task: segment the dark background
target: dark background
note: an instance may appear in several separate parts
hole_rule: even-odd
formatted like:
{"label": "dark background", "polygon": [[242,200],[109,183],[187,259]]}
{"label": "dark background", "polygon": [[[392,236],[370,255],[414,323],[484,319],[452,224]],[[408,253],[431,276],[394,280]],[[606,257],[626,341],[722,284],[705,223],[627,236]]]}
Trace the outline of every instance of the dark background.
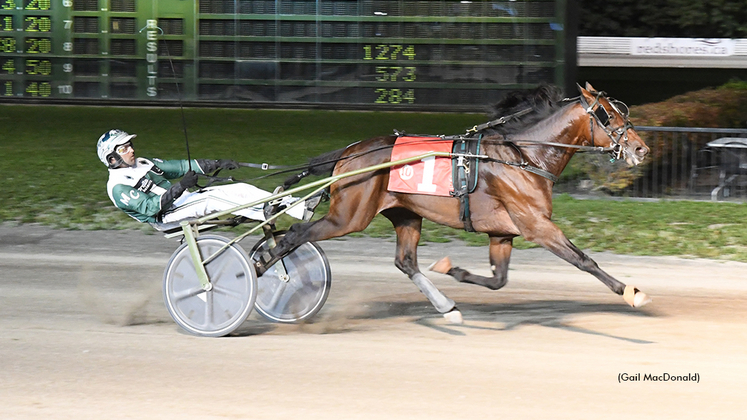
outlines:
{"label": "dark background", "polygon": [[[743,0],[709,0],[697,2],[689,0],[610,0],[606,1],[590,0],[570,0],[569,26],[573,25],[572,16],[576,15],[578,36],[643,37],[710,38],[747,38],[747,3]],[[588,81],[613,96],[622,97],[631,105],[662,101],[679,94],[710,87],[716,87],[734,79],[747,80],[747,69],[737,68],[645,68],[577,67],[575,80],[581,83]],[[573,7],[577,7],[577,13],[572,13]]]}

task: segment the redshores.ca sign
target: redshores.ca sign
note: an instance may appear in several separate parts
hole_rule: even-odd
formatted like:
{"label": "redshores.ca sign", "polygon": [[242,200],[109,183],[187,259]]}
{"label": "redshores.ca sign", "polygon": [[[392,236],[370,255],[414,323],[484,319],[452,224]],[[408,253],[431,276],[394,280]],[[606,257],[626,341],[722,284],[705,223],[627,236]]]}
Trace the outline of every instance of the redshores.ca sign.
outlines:
{"label": "redshores.ca sign", "polygon": [[734,55],[735,50],[735,40],[729,39],[681,38],[631,38],[631,55],[666,56],[686,56],[709,57],[722,57]]}

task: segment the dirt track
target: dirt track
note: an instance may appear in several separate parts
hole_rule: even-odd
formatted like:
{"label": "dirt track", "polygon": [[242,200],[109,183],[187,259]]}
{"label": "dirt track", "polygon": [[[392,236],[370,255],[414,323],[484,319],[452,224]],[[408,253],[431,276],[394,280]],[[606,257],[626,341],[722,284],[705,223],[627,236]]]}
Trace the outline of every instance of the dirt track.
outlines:
{"label": "dirt track", "polygon": [[[427,274],[446,294],[457,301],[465,316],[465,326],[446,325],[412,283],[392,266],[394,243],[379,240],[351,239],[321,243],[331,263],[334,281],[328,302],[313,324],[286,326],[271,324],[253,314],[236,336],[217,339],[196,338],[180,332],[165,311],[160,290],[163,267],[177,244],[160,236],[136,232],[65,232],[33,226],[13,227],[0,225],[0,352],[4,366],[0,381],[0,419],[493,419],[622,419],[747,418],[744,385],[747,375],[747,264],[724,262],[593,254],[599,265],[625,283],[634,284],[654,298],[653,304],[639,311],[628,307],[601,283],[542,250],[514,251],[508,287],[496,292],[457,283],[444,275]],[[487,249],[446,244],[420,247],[421,267],[446,254],[462,267],[487,273]],[[644,381],[645,375],[697,375],[699,381]],[[617,382],[622,373],[641,374],[641,381]]]}

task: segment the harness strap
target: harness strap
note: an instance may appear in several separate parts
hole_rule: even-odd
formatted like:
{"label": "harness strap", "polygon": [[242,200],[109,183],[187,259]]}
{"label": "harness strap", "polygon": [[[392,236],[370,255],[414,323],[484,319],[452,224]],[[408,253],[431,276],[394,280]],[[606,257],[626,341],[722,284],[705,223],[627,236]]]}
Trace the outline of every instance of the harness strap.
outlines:
{"label": "harness strap", "polygon": [[512,139],[510,140],[495,140],[485,141],[485,143],[497,144],[502,143],[527,144],[541,146],[551,146],[571,149],[575,149],[581,152],[597,152],[601,153],[614,151],[615,147],[590,146],[576,145],[553,142],[540,141],[530,140]]}
{"label": "harness strap", "polygon": [[597,105],[602,106],[599,103],[599,98],[604,95],[604,92],[597,92],[594,102],[590,105],[584,96],[580,94],[579,98],[580,102],[589,116],[589,124],[591,140],[591,146],[595,148],[594,133],[594,120],[596,116],[593,109]]}
{"label": "harness strap", "polygon": [[259,164],[253,163],[246,163],[240,162],[237,164],[241,167],[243,167],[258,168],[264,170],[272,169],[272,170],[289,168],[292,166],[282,165],[270,165],[266,163]]}
{"label": "harness strap", "polygon": [[463,190],[457,191],[455,190],[452,195],[459,200],[460,204],[460,214],[459,212],[460,220],[463,222],[465,231],[470,232],[476,232],[472,224],[471,219],[469,197],[469,193],[464,192]]}
{"label": "harness strap", "polygon": [[558,182],[558,177],[551,173],[542,169],[529,165],[525,162],[523,162],[517,166],[527,171],[543,177],[548,179],[554,183]]}
{"label": "harness strap", "polygon": [[543,177],[555,183],[558,181],[558,177],[551,173],[538,167],[532,166],[526,161],[520,162],[512,162],[498,159],[490,158],[484,158],[484,160],[490,161],[507,165],[519,168]]}
{"label": "harness strap", "polygon": [[478,125],[476,125],[471,128],[467,130],[467,134],[470,135],[474,134],[489,128],[504,124],[512,119],[520,117],[532,111],[532,108],[526,108],[528,109],[521,110],[513,114],[507,116],[503,116],[497,119]]}
{"label": "harness strap", "polygon": [[460,219],[464,225],[464,229],[469,232],[476,232],[471,221],[469,198],[469,194],[473,192],[476,187],[477,179],[478,159],[481,135],[476,139],[462,139],[455,141],[451,151],[455,156],[451,158],[453,167],[452,171],[454,191],[450,194],[460,200]]}

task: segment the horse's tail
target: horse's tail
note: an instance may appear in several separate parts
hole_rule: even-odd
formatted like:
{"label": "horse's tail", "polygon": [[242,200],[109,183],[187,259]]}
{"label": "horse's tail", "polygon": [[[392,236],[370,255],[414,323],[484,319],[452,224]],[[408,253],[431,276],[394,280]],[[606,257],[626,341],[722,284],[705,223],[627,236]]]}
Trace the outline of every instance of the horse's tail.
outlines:
{"label": "horse's tail", "polygon": [[301,172],[290,177],[285,180],[283,187],[287,189],[291,186],[297,183],[302,179],[310,175],[331,175],[332,172],[336,164],[346,149],[345,147],[340,149],[336,150],[311,158],[306,168]]}
{"label": "horse's tail", "polygon": [[331,151],[310,159],[309,162],[308,169],[311,175],[331,175],[332,172],[335,166],[346,149],[345,147],[337,150]]}

